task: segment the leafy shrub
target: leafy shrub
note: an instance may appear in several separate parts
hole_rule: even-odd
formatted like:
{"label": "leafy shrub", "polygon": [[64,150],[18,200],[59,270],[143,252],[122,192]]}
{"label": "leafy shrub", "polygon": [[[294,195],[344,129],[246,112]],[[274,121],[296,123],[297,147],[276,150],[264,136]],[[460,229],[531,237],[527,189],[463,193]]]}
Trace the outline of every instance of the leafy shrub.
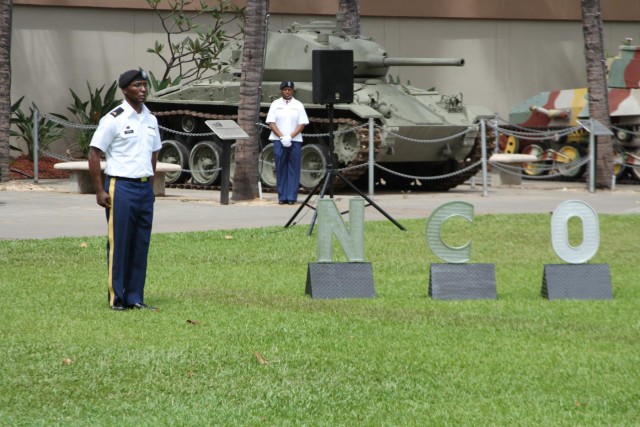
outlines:
{"label": "leafy shrub", "polygon": [[[71,94],[73,98],[73,103],[67,108],[76,118],[80,124],[87,125],[97,125],[102,117],[122,102],[114,98],[118,89],[117,82],[114,81],[105,93],[103,99],[102,93],[105,87],[104,84],[101,88],[92,89],[87,81],[87,86],[89,94],[89,99],[85,101],[80,98],[74,91],[70,89]],[[79,129],[76,140],[85,157],[88,155],[89,145],[96,129],[80,130]]]}
{"label": "leafy shrub", "polygon": [[156,93],[167,88],[172,86],[179,85],[182,79],[182,76],[179,76],[173,80],[169,76],[163,80],[158,80],[153,73],[154,72],[149,72],[149,81],[152,92]]}
{"label": "leafy shrub", "polygon": [[[11,125],[18,129],[17,130],[11,129],[10,135],[22,140],[26,143],[29,157],[33,158],[34,153],[35,137],[33,125],[35,111],[39,111],[35,103],[30,104],[28,116],[21,108],[21,104],[24,99],[24,95],[11,106]],[[51,144],[62,137],[63,133],[63,129],[61,125],[48,119],[39,114],[38,123],[38,143],[39,151],[48,149]],[[65,119],[64,116],[53,114],[54,116]],[[19,151],[19,148],[12,146],[11,148]]]}

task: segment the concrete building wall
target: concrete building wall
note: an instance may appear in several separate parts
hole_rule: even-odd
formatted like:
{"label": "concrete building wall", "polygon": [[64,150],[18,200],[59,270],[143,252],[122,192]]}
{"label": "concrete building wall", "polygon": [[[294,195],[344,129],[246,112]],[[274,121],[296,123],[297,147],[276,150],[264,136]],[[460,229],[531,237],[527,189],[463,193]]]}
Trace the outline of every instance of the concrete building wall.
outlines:
{"label": "concrete building wall", "polygon": [[[371,37],[386,48],[389,56],[416,57],[462,57],[466,62],[464,67],[424,67],[392,68],[390,74],[419,87],[426,88],[434,87],[443,94],[463,93],[465,103],[484,105],[506,119],[510,107],[541,91],[563,88],[582,87],[586,85],[581,21],[573,19],[520,20],[477,18],[458,19],[447,17],[424,18],[376,16],[372,13],[361,18],[362,34]],[[107,8],[30,6],[23,3],[38,4],[38,0],[23,0],[14,4],[12,54],[12,101],[24,95],[27,102],[35,102],[41,111],[69,115],[67,108],[71,103],[70,88],[83,97],[88,98],[87,81],[92,87],[109,86],[122,71],[140,66],[160,74],[163,68],[159,61],[145,50],[164,37],[160,23],[150,11],[138,8],[127,9]],[[640,26],[638,22],[605,21],[605,45],[608,54],[615,54],[619,45],[629,36],[640,43]],[[268,26],[273,30],[281,29],[295,22],[305,22],[311,19],[333,19],[330,15],[292,15],[273,12]]]}

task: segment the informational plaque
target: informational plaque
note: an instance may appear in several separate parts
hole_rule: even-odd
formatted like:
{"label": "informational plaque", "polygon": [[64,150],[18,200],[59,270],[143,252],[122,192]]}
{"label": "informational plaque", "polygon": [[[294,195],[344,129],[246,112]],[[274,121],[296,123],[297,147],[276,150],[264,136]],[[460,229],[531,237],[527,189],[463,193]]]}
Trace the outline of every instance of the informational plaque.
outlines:
{"label": "informational plaque", "polygon": [[576,122],[581,126],[587,131],[591,133],[592,131],[595,136],[612,136],[614,135],[612,131],[606,127],[599,121],[594,119],[595,120],[577,120]]}
{"label": "informational plaque", "polygon": [[222,169],[221,178],[221,182],[220,203],[227,206],[229,202],[231,152],[230,147],[233,141],[240,139],[248,139],[249,135],[233,120],[208,120],[204,122],[216,135],[221,140],[230,142],[222,144],[222,154],[221,165]]}
{"label": "informational plaque", "polygon": [[233,120],[208,120],[204,122],[219,138],[223,140],[227,140],[248,139],[249,135]]}

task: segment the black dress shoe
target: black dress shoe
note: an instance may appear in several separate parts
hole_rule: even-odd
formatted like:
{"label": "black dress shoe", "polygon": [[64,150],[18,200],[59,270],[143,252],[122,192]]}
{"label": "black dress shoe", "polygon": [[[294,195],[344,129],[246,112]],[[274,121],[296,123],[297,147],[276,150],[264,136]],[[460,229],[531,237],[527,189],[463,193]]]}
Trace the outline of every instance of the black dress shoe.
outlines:
{"label": "black dress shoe", "polygon": [[278,204],[281,205],[285,204],[287,202],[283,201],[279,201]]}
{"label": "black dress shoe", "polygon": [[149,306],[143,303],[135,303],[137,304],[128,305],[127,308],[130,309],[138,309],[154,311],[158,311],[158,308],[156,307]]}
{"label": "black dress shoe", "polygon": [[297,202],[293,201],[288,201],[287,203],[290,205],[293,205]]}
{"label": "black dress shoe", "polygon": [[121,305],[114,305],[110,307],[110,310],[115,311],[124,311],[125,309],[125,307]]}

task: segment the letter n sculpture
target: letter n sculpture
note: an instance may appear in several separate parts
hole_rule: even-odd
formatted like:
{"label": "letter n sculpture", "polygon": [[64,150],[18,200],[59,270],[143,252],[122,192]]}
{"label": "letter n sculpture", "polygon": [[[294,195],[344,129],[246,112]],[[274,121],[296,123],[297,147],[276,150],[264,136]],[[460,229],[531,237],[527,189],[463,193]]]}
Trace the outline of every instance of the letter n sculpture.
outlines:
{"label": "letter n sculpture", "polygon": [[[364,199],[359,197],[350,199],[349,208],[349,230],[345,225],[333,199],[321,197],[317,204],[318,262],[308,264],[308,269],[306,287],[306,293],[314,299],[353,298],[375,298],[371,263],[364,262]],[[333,238],[335,234],[349,262],[333,262]]]}
{"label": "letter n sculpture", "polygon": [[441,231],[443,223],[452,217],[461,216],[469,222],[473,222],[473,205],[465,202],[450,202],[441,206],[433,212],[427,223],[426,238],[429,246],[435,255],[448,263],[432,263],[430,269],[429,289],[427,294],[434,299],[452,300],[469,299],[496,299],[496,281],[494,264],[466,264],[470,258],[470,241],[460,247],[450,247],[442,240]]}

